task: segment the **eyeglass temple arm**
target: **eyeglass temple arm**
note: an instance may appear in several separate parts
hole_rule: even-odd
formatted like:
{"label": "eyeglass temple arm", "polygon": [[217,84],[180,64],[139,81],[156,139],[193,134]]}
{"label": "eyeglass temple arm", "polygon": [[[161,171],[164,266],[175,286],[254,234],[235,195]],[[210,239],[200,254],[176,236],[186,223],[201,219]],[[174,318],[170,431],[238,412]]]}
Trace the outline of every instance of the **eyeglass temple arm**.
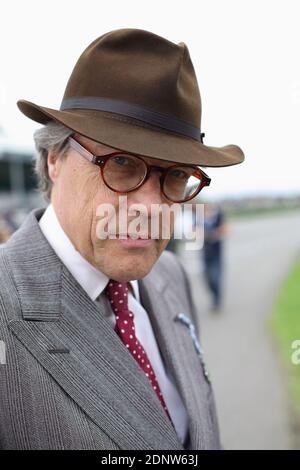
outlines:
{"label": "eyeglass temple arm", "polygon": [[89,161],[95,164],[97,159],[96,156],[91,153],[86,149],[78,142],[73,138],[71,137],[69,137],[69,143],[71,147],[79,153],[85,158]]}
{"label": "eyeglass temple arm", "polygon": [[202,177],[200,176],[204,175],[206,179],[206,186],[209,186],[211,182],[211,178],[201,169],[200,171],[199,169],[199,174],[197,170],[195,171],[194,176]]}

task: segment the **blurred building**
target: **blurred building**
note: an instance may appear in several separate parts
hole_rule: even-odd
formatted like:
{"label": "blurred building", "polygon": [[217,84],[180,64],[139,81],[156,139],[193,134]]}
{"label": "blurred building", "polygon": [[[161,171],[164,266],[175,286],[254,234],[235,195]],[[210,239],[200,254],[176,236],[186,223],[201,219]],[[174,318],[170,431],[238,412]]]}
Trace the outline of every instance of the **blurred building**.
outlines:
{"label": "blurred building", "polygon": [[41,205],[42,201],[41,197],[36,190],[37,182],[34,172],[34,150],[24,148],[13,143],[0,128],[0,215],[13,230],[18,227],[26,214],[33,208]]}

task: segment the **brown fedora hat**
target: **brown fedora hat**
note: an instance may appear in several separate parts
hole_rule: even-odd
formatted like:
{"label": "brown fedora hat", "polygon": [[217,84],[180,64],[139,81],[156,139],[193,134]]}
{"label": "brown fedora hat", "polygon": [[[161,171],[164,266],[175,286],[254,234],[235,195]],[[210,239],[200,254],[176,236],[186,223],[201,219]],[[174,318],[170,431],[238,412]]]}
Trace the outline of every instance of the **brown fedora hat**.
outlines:
{"label": "brown fedora hat", "polygon": [[222,147],[204,146],[201,128],[201,98],[194,69],[187,46],[182,42],[177,45],[153,33],[138,29],[119,29],[107,33],[93,41],[82,54],[76,64],[67,85],[60,109],[56,110],[41,106],[25,100],[18,101],[18,107],[28,118],[43,124],[53,120],[58,121],[81,135],[111,147],[140,155],[182,163],[188,163],[212,167],[221,167],[240,163],[245,159],[242,151],[237,145],[229,145]]}

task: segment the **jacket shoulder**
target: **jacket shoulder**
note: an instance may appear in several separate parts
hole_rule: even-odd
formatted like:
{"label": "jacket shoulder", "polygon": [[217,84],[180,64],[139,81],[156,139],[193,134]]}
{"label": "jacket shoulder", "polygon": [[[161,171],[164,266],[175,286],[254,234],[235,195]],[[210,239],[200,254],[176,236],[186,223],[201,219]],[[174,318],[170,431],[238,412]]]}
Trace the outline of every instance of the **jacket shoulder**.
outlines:
{"label": "jacket shoulder", "polygon": [[17,289],[14,282],[12,271],[10,266],[9,259],[6,246],[1,244],[0,249],[0,327],[6,324],[10,320],[16,318],[17,313],[20,307],[18,299]]}

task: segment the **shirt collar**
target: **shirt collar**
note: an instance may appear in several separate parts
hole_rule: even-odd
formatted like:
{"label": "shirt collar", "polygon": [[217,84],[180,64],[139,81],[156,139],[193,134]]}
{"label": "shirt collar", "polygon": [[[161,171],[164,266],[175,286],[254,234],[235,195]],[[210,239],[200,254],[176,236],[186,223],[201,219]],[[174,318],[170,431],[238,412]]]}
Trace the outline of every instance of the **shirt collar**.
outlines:
{"label": "shirt collar", "polygon": [[[109,280],[107,276],[88,262],[76,249],[62,228],[56,215],[53,205],[49,204],[39,222],[40,227],[42,232],[57,255],[68,269],[77,281],[93,301],[95,301],[105,288]],[[130,282],[136,299],[139,300],[139,292],[137,279]]]}

